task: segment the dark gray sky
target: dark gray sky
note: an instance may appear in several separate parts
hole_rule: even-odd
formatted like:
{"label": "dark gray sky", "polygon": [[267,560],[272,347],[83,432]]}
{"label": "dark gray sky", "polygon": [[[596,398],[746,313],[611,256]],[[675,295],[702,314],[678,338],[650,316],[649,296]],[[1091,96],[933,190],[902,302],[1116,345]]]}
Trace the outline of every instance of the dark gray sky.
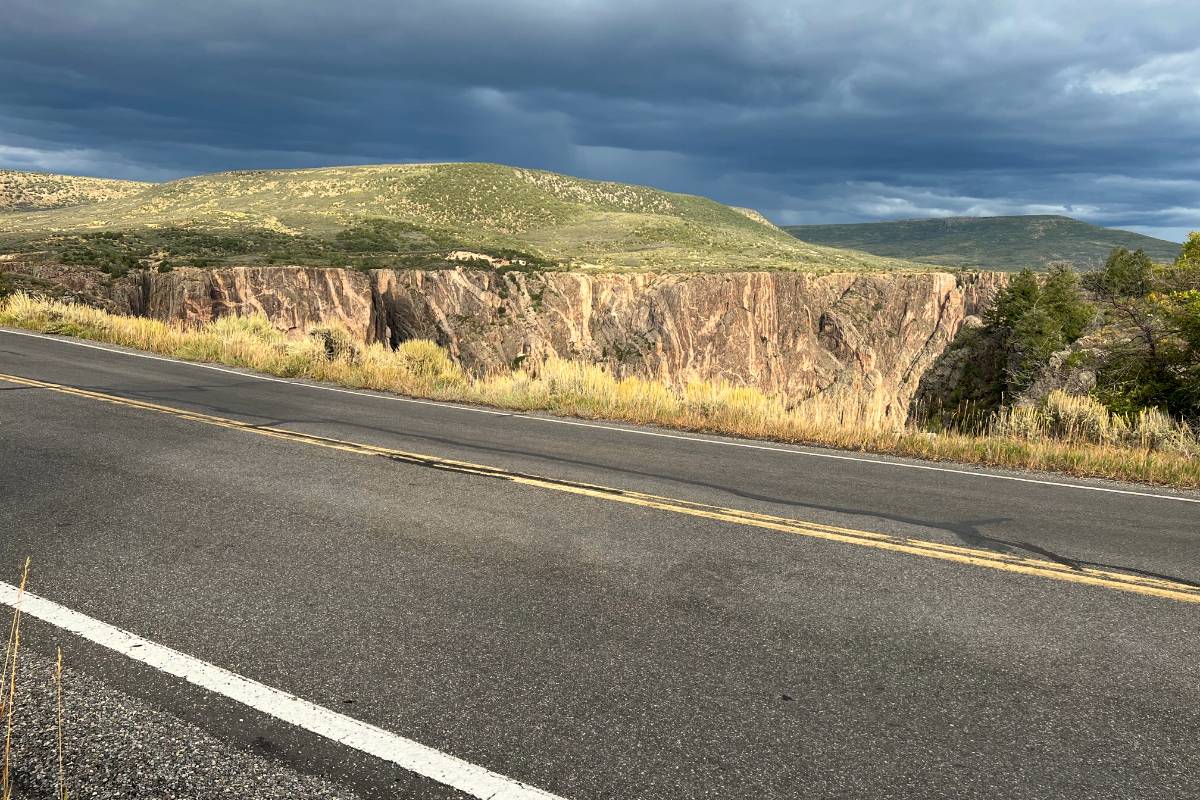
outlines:
{"label": "dark gray sky", "polygon": [[1059,213],[1179,240],[1200,223],[1200,3],[1195,0],[927,0],[865,0],[774,2],[755,0],[415,0],[288,0],[173,2],[125,0],[5,0],[0,35],[0,167],[156,179],[227,169],[434,160],[494,161],[698,193],[753,208],[782,223],[842,222],[930,216]]}

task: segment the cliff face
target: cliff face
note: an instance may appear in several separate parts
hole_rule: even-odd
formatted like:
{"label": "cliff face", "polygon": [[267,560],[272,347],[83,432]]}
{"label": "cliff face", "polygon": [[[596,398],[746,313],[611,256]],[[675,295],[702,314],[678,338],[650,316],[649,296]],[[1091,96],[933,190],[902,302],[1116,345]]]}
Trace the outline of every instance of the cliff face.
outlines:
{"label": "cliff face", "polygon": [[677,385],[692,379],[719,379],[780,393],[797,402],[821,394],[856,395],[888,417],[905,414],[923,374],[935,363],[969,317],[980,313],[1006,278],[1002,274],[896,273],[814,275],[782,272],[686,275],[549,273],[541,276],[459,271],[419,272],[380,271],[373,274],[383,329],[393,341],[429,337],[446,347],[465,366],[480,372],[521,362],[536,364],[549,355],[606,364],[617,374],[654,377]]}
{"label": "cliff face", "polygon": [[375,311],[371,277],[361,271],[332,268],[265,268],[240,267],[214,270],[183,269],[165,273],[143,272],[139,277],[141,292],[135,313],[166,320],[202,322],[229,315],[263,314],[283,331],[299,333],[317,325],[335,323],[343,325],[365,341],[377,341],[382,335],[374,326],[379,316]]}
{"label": "cliff face", "polygon": [[[339,322],[367,341],[395,342],[428,337],[442,345],[467,369],[481,373],[522,363],[533,367],[551,355],[603,364],[619,375],[642,375],[679,385],[693,379],[719,379],[780,393],[796,402],[823,395],[856,396],[889,418],[903,417],[923,377],[970,318],[979,314],[1007,277],[997,273],[891,273],[810,275],[805,273],[615,274],[549,273],[534,275],[463,270],[358,272],[331,268],[233,268],[212,270],[180,269],[165,274],[147,273],[96,290],[117,310],[171,320],[202,321],[228,314],[264,313],[283,330],[299,332],[316,325]],[[65,275],[44,276],[77,287],[82,279]]]}

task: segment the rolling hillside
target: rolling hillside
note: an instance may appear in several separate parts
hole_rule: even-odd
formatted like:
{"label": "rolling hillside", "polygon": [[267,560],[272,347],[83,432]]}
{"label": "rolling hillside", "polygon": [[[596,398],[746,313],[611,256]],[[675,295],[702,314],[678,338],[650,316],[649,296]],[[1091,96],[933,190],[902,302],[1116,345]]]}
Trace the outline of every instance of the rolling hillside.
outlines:
{"label": "rolling hillside", "polygon": [[0,251],[42,251],[73,263],[110,263],[127,267],[164,259],[174,263],[246,262],[347,264],[365,266],[430,266],[452,251],[470,251],[545,268],[758,269],[858,270],[913,266],[896,260],[803,243],[756,215],[703,198],[625,184],[584,180],[547,172],[487,164],[416,164],[220,173],[149,186],[129,194],[84,205],[39,212],[0,215]]}
{"label": "rolling hillside", "polygon": [[0,212],[25,212],[69,207],[125,197],[145,190],[153,184],[117,180],[4,170],[0,170]]}
{"label": "rolling hillside", "polygon": [[1018,270],[1025,267],[1040,268],[1053,261],[1066,261],[1083,270],[1100,266],[1114,247],[1141,248],[1155,261],[1172,261],[1179,254],[1179,244],[1127,231],[1099,227],[1069,217],[1045,215],[1001,217],[928,219],[856,224],[787,226],[786,230],[802,240],[833,247],[856,249],[883,257],[898,258],[942,266],[959,266],[1006,270]]}

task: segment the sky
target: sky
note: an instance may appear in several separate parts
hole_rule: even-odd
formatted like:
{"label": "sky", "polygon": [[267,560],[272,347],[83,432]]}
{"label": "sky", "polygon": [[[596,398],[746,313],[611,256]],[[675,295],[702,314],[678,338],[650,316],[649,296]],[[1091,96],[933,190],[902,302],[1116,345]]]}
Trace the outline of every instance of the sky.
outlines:
{"label": "sky", "polygon": [[774,2],[759,0],[392,0],[206,0],[202,4],[123,0],[7,0],[0,30],[0,168],[158,180],[221,170],[421,161],[488,161],[651,185],[755,208],[782,225],[927,217],[1056,213],[1179,241],[1200,224],[1200,3],[1193,0],[865,0]]}

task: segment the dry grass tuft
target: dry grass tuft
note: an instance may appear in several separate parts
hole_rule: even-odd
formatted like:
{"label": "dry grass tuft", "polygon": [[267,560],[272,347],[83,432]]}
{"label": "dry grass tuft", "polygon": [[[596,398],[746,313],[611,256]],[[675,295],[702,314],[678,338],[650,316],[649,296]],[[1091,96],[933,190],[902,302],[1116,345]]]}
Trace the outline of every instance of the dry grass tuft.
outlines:
{"label": "dry grass tuft", "polygon": [[24,564],[5,653],[3,671],[0,675],[0,714],[5,718],[5,733],[2,769],[0,767],[0,799],[5,800],[12,800],[11,759],[16,697],[16,683],[19,659],[21,620],[21,599],[25,592],[31,560],[27,558]]}
{"label": "dry grass tuft", "polygon": [[1088,396],[1071,395],[1056,389],[1038,406],[1012,408],[1000,415],[993,424],[992,434],[1033,441],[1051,439],[1073,444],[1099,445],[1138,450],[1172,453],[1194,458],[1200,454],[1200,445],[1187,422],[1175,420],[1156,408],[1144,409],[1131,419],[1112,413],[1103,404]]}
{"label": "dry grass tuft", "polygon": [[[0,764],[0,800],[13,800],[12,761],[17,693],[17,678],[21,640],[22,602],[27,588],[31,559],[27,558],[24,564],[14,606],[9,638],[5,650],[3,669],[0,673],[0,718],[4,719],[5,729],[2,766]],[[65,706],[63,700],[63,674],[62,651],[59,646],[55,671],[58,774],[58,785],[57,800],[68,800],[64,739]]]}
{"label": "dry grass tuft", "polygon": [[394,351],[379,344],[364,345],[338,326],[315,327],[304,337],[286,337],[262,317],[226,318],[193,328],[147,319],[111,315],[97,309],[14,294],[0,303],[0,324],[71,335],[197,361],[216,362],[286,377],[303,378],[433,399],[477,403],[522,411],[539,410],[563,415],[616,420],[759,439],[803,443],[940,460],[1049,471],[1185,487],[1200,487],[1200,447],[1189,428],[1156,411],[1146,411],[1130,421],[1112,414],[1093,400],[1056,393],[1041,407],[1011,409],[980,434],[930,433],[903,420],[889,419],[876,399],[852,394],[825,394],[789,407],[776,397],[719,381],[690,383],[679,390],[637,377],[618,378],[596,365],[556,360],[484,377],[468,376],[432,341],[408,341]]}
{"label": "dry grass tuft", "polygon": [[63,668],[62,649],[58,646],[55,671],[56,717],[56,739],[58,763],[58,800],[68,800],[68,791],[66,787],[66,776],[64,746],[64,725],[65,711],[63,697]]}

